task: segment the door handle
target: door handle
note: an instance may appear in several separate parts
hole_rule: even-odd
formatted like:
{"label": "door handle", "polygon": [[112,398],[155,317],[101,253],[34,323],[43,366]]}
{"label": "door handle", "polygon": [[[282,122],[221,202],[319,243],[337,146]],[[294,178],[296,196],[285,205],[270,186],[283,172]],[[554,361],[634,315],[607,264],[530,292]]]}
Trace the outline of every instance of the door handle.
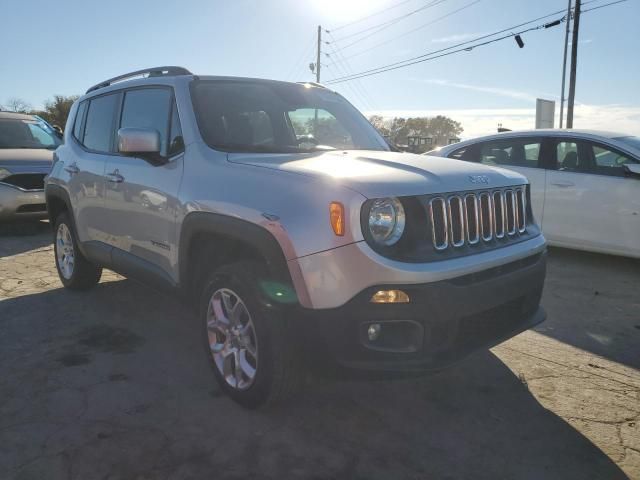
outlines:
{"label": "door handle", "polygon": [[112,183],[121,183],[124,181],[124,177],[120,174],[118,169],[117,169],[112,172],[107,174],[106,176],[108,181]]}
{"label": "door handle", "polygon": [[64,168],[65,171],[71,175],[78,174],[80,170],[77,166],[77,165],[75,162],[70,165]]}
{"label": "door handle", "polygon": [[557,186],[563,188],[565,188],[574,186],[576,185],[572,182],[551,182],[551,185]]}

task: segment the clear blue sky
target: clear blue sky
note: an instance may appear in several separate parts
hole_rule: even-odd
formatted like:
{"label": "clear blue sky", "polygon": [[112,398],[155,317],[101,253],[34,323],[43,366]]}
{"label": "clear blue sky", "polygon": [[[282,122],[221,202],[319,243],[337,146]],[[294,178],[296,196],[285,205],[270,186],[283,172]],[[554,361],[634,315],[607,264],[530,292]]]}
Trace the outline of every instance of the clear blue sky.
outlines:
{"label": "clear blue sky", "polygon": [[[318,23],[329,29],[401,2],[397,0],[189,0],[166,2],[147,0],[109,0],[101,2],[73,0],[2,0],[0,7],[0,43],[2,48],[0,73],[0,104],[13,96],[22,98],[37,107],[54,94],[80,94],[89,86],[111,76],[146,66],[172,64],[184,66],[197,73],[249,76],[296,80],[312,80],[307,64],[315,59],[312,46]],[[487,109],[531,109],[533,97],[559,97],[564,26],[524,35],[525,48],[519,49],[512,39],[478,49],[361,80],[359,84],[341,84],[334,87],[364,111]],[[640,29],[640,0],[632,1],[587,13],[581,18],[577,102],[598,106],[640,107]],[[447,46],[472,36],[486,34],[566,7],[566,0],[482,0],[456,14],[349,60],[351,70],[357,72]],[[325,47],[325,52],[342,45],[345,58],[392,38],[468,4],[473,0],[445,0],[351,47],[345,48],[356,37]],[[429,2],[422,0],[406,0],[402,5],[349,28],[337,29],[333,34],[336,39],[416,9]],[[323,81],[341,75],[335,66],[323,68]],[[585,9],[611,0],[593,0]],[[334,63],[332,58],[323,57],[324,64]],[[639,116],[635,107],[630,117]]]}

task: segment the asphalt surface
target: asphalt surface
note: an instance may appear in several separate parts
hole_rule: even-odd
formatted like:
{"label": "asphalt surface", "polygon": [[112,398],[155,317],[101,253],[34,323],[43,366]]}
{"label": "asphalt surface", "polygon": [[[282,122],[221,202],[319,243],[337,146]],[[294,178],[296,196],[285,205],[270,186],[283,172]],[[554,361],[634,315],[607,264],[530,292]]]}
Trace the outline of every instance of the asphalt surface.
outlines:
{"label": "asphalt surface", "polygon": [[0,479],[219,479],[228,478],[497,479],[595,479],[640,478],[640,261],[552,249],[543,303],[549,319],[533,331],[529,331],[438,374],[418,379],[367,382],[309,379],[305,394],[288,404],[265,411],[244,411],[221,394],[208,366],[193,316],[179,301],[109,272],[97,287],[86,293],[64,291],[56,276],[47,223],[37,226],[0,228]]}

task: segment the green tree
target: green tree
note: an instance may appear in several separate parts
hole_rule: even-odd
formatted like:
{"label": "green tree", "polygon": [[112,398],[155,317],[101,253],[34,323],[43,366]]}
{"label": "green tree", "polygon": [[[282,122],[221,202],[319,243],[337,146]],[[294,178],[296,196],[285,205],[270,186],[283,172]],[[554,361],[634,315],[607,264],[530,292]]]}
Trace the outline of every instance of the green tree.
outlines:
{"label": "green tree", "polygon": [[387,123],[382,115],[372,115],[368,119],[372,126],[377,129],[380,134],[386,137],[390,136],[391,132],[387,125],[388,121]]}
{"label": "green tree", "polygon": [[434,145],[446,145],[449,143],[449,139],[458,138],[463,131],[461,123],[445,116],[439,115],[430,119],[429,124],[428,131],[430,135],[434,140]]}
{"label": "green tree", "polygon": [[397,145],[406,145],[408,142],[408,137],[413,136],[432,138],[432,145],[426,145],[419,148],[419,151],[425,151],[432,148],[437,145],[447,145],[452,138],[458,138],[463,131],[462,125],[458,122],[448,117],[439,115],[435,117],[418,117],[408,118],[396,117],[392,119],[386,119],[379,115],[374,115],[368,119],[376,129],[382,134],[388,137],[388,139]]}
{"label": "green tree", "polygon": [[55,95],[52,100],[47,101],[45,104],[44,110],[40,111],[32,111],[31,113],[38,115],[52,125],[57,126],[64,129],[72,105],[75,100],[77,100],[78,96],[71,96]]}

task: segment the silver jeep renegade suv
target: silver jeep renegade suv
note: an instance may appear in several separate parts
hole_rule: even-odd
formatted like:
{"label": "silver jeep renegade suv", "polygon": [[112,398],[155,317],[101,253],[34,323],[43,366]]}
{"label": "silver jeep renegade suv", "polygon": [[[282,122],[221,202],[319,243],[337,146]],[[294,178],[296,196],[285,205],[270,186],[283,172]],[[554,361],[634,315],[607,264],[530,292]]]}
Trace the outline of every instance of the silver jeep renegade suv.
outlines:
{"label": "silver jeep renegade suv", "polygon": [[394,152],[363,116],[340,95],[319,85],[241,78],[197,76],[180,67],[158,67],[117,77],[94,86],[74,104],[46,186],[47,208],[54,228],[56,265],[61,280],[66,288],[85,289],[98,283],[103,266],[158,287],[176,290],[198,310],[206,351],[220,385],[236,401],[251,408],[281,398],[301,383],[307,362],[348,371],[385,372],[390,375],[440,368],[480,348],[488,348],[544,320],[539,304],[545,272],[545,240],[531,214],[528,180],[512,171],[446,159]]}

